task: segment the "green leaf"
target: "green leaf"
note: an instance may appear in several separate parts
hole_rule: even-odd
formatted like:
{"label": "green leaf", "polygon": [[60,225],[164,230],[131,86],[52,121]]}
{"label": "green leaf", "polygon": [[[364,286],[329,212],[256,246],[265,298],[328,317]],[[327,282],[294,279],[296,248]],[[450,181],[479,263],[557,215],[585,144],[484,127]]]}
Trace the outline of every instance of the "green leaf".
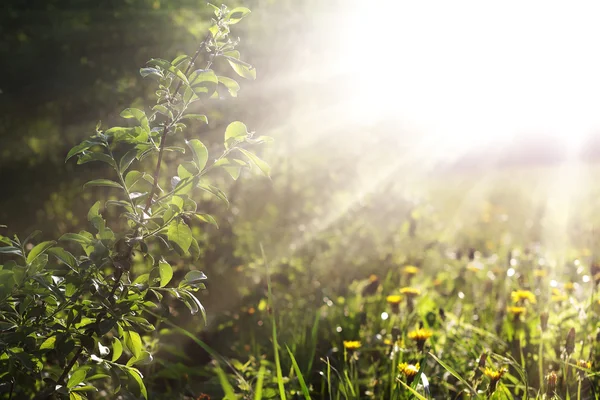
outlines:
{"label": "green leaf", "polygon": [[233,159],[223,158],[215,162],[214,166],[219,166],[223,168],[234,180],[238,179],[241,172],[242,168],[247,167],[249,164],[244,161],[237,159]]}
{"label": "green leaf", "polygon": [[139,388],[140,394],[147,400],[148,397],[146,388],[144,384],[142,379],[143,377],[141,373],[136,368],[123,366],[123,367],[127,373],[137,384]]}
{"label": "green leaf", "polygon": [[207,279],[206,275],[201,271],[196,270],[192,270],[187,273],[182,281],[180,282],[179,287],[184,287],[188,285],[194,285],[199,283],[202,281]]}
{"label": "green leaf", "polygon": [[137,149],[133,149],[129,151],[121,158],[119,165],[119,169],[122,175],[123,172],[124,173],[135,159],[137,155]]}
{"label": "green leaf", "polygon": [[56,241],[46,241],[41,243],[40,243],[34,247],[32,249],[27,256],[27,263],[30,263],[34,261],[38,256],[42,254],[51,247],[56,244]]}
{"label": "green leaf", "polygon": [[101,186],[118,188],[123,189],[123,187],[118,183],[114,181],[106,179],[98,179],[87,182],[83,186],[84,189],[89,187],[96,186]]}
{"label": "green leaf", "polygon": [[121,342],[118,338],[114,338],[112,345],[113,353],[111,359],[112,362],[116,362],[120,357],[121,356],[123,351],[123,347]]}
{"label": "green leaf", "polygon": [[[94,386],[90,385],[86,385],[84,386],[80,386],[72,388],[70,394],[75,394],[72,392],[96,392],[99,390]],[[80,396],[79,399],[83,399],[84,398]],[[109,377],[108,374],[107,377]]]}
{"label": "green leaf", "polygon": [[237,94],[240,88],[238,82],[230,78],[223,76],[218,76],[218,81],[224,85],[228,90],[229,94],[233,97],[237,97]]}
{"label": "green leaf", "polygon": [[133,357],[127,362],[127,366],[131,366],[135,364],[142,365],[146,365],[152,362],[153,361],[153,357],[150,353],[146,351],[142,351],[139,357]]}
{"label": "green leaf", "polygon": [[205,167],[208,160],[208,151],[206,147],[200,140],[196,139],[189,140],[185,142],[190,148],[193,152],[194,162],[199,171],[202,171]]}
{"label": "green leaf", "polygon": [[182,221],[182,220],[178,219],[171,222],[168,228],[167,235],[169,240],[177,244],[184,252],[188,251],[192,241],[192,233],[189,227]]}
{"label": "green leaf", "polygon": [[58,241],[73,241],[85,246],[90,245],[92,241],[93,240],[89,238],[80,234],[71,233],[67,233],[60,237]]}
{"label": "green leaf", "polygon": [[80,155],[77,164],[79,165],[94,161],[100,161],[106,163],[110,165],[114,168],[116,165],[115,161],[108,155],[104,153],[98,152],[87,152],[89,153],[84,153]]}
{"label": "green leaf", "polygon": [[177,67],[185,61],[191,58],[187,55],[183,54],[178,56],[171,62],[172,65]]}
{"label": "green leaf", "polygon": [[150,68],[146,67],[148,68],[141,68],[140,71],[140,75],[145,78],[145,77],[149,76],[153,76],[159,78],[163,78],[163,74],[158,69],[154,68]]}
{"label": "green leaf", "polygon": [[11,294],[15,284],[16,284],[15,277],[15,273],[11,270],[0,270],[0,301],[4,299],[7,296]]}
{"label": "green leaf", "polygon": [[248,158],[263,174],[265,176],[270,178],[270,171],[271,169],[269,165],[264,161],[254,154],[242,148],[237,148],[238,150],[248,157]]}
{"label": "green leaf", "polygon": [[236,24],[247,15],[251,12],[248,8],[242,7],[237,7],[233,9],[227,14],[227,20],[230,25]]}
{"label": "green leaf", "polygon": [[218,83],[218,79],[213,70],[205,70],[199,69],[192,72],[189,77],[189,84],[195,95],[206,94],[208,97],[214,94],[217,88]]}
{"label": "green leaf", "polygon": [[208,124],[208,119],[206,115],[198,114],[187,114],[182,117],[184,119],[190,119],[203,121],[204,123]]}
{"label": "green leaf", "polygon": [[7,254],[22,255],[22,253],[20,249],[16,247],[12,246],[7,246],[5,247],[0,247],[0,254]]}
{"label": "green leaf", "polygon": [[65,264],[74,269],[78,266],[77,260],[75,258],[71,253],[59,247],[55,247],[48,249],[48,253],[49,253],[53,255]]}
{"label": "green leaf", "polygon": [[130,118],[135,118],[139,122],[141,126],[146,132],[150,133],[150,128],[148,119],[144,111],[138,109],[132,108],[127,108],[120,113],[121,117],[129,119]]}
{"label": "green leaf", "polygon": [[226,129],[224,136],[225,146],[228,150],[232,145],[243,142],[248,135],[247,127],[243,122],[236,121],[229,124]]}
{"label": "green leaf", "polygon": [[56,336],[50,336],[52,337],[48,337],[40,346],[40,350],[45,350],[54,349],[56,340]]}
{"label": "green leaf", "polygon": [[124,335],[125,345],[127,348],[136,358],[140,356],[142,349],[142,343],[140,335],[135,331],[131,330],[129,331],[124,331]]}
{"label": "green leaf", "polygon": [[173,270],[171,266],[166,262],[164,261],[160,261],[159,263],[160,283],[160,287],[165,287],[171,280],[173,276]]}
{"label": "green leaf", "polygon": [[161,105],[156,105],[151,109],[167,117],[171,120],[173,120],[173,115],[172,111],[165,106]]}
{"label": "green leaf", "polygon": [[176,67],[172,65],[169,61],[161,59],[152,59],[148,61],[149,66],[150,65],[158,66],[172,73],[184,83],[187,85],[189,85],[188,79],[183,72]]}
{"label": "green leaf", "polygon": [[68,153],[65,159],[65,163],[72,157],[96,145],[100,145],[102,143],[101,142],[86,140],[84,141],[78,145],[74,146]]}
{"label": "green leaf", "polygon": [[204,222],[211,224],[218,228],[218,225],[214,217],[208,214],[198,213],[194,213],[194,216],[201,221]]}
{"label": "green leaf", "polygon": [[234,71],[239,75],[247,79],[251,79],[252,80],[256,79],[256,69],[249,64],[244,62],[239,59],[240,55],[239,52],[234,50],[235,51],[229,51],[224,53],[224,56],[228,61]]}
{"label": "green leaf", "polygon": [[184,162],[178,166],[177,171],[178,175],[180,179],[185,179],[193,176],[197,174],[199,171],[195,163],[191,162]]}
{"label": "green leaf", "polygon": [[209,184],[203,183],[198,183],[197,187],[210,193],[214,195],[226,203],[226,204],[229,208],[229,202],[227,197],[223,191],[216,187]]}
{"label": "green leaf", "polygon": [[67,383],[67,388],[72,388],[76,386],[80,383],[84,381],[85,377],[86,377],[88,368],[84,367],[79,368],[73,372]]}
{"label": "green leaf", "polygon": [[192,242],[189,251],[192,257],[193,262],[194,261],[196,261],[199,259],[200,255],[200,248],[196,239],[194,238],[192,238]]}

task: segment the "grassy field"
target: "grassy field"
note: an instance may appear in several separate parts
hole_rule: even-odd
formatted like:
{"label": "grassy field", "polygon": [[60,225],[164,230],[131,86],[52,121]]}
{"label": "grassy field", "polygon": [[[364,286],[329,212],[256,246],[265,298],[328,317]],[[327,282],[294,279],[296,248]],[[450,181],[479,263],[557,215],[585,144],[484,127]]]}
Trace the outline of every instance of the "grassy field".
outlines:
{"label": "grassy field", "polygon": [[[600,362],[599,299],[600,266],[594,263],[598,248],[594,232],[597,185],[591,184],[595,168],[511,168],[500,171],[458,172],[431,177],[408,192],[406,187],[387,187],[385,193],[372,193],[291,256],[270,258],[268,242],[258,259],[238,268],[241,298],[237,307],[214,318],[202,339],[216,348],[212,366],[185,369],[190,378],[184,385],[197,392],[229,398],[414,399],[596,399],[600,390],[597,368]],[[190,333],[191,347],[206,344]],[[195,373],[203,379],[191,379]]]}

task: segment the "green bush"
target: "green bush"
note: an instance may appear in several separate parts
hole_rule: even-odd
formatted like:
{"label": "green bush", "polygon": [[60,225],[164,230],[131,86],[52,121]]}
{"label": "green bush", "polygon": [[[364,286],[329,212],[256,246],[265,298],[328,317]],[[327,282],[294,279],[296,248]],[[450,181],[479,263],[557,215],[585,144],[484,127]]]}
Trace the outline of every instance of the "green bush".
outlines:
{"label": "green bush", "polygon": [[[168,302],[175,298],[184,303],[192,314],[200,314],[206,318],[204,308],[194,292],[205,288],[203,271],[191,270],[177,281],[170,261],[180,257],[198,259],[201,250],[189,226],[198,223],[217,224],[212,216],[202,212],[194,200],[196,191],[207,192],[228,203],[224,192],[206,182],[205,175],[220,168],[237,180],[242,169],[251,169],[269,177],[270,167],[248,148],[269,141],[268,137],[255,137],[242,122],[232,122],[225,130],[222,152],[211,159],[207,148],[197,137],[186,141],[187,149],[168,144],[192,122],[209,123],[206,116],[188,111],[191,105],[201,104],[226,94],[236,97],[240,87],[234,79],[219,75],[211,68],[219,60],[224,60],[238,76],[249,79],[256,78],[255,68],[241,60],[236,48],[238,41],[230,38],[230,28],[251,12],[242,6],[232,9],[212,6],[214,10],[213,24],[193,55],[181,55],[173,60],[152,59],[140,71],[140,75],[157,82],[156,103],[149,114],[140,109],[126,108],[120,116],[135,122],[126,126],[103,129],[98,122],[95,134],[69,151],[65,161],[77,156],[78,164],[97,162],[108,165],[114,172],[110,177],[88,181],[83,188],[104,187],[119,194],[119,198],[93,204],[86,216],[93,230],[65,234],[56,241],[36,242],[38,230],[22,241],[18,237],[0,236],[0,253],[5,261],[0,266],[0,393],[3,398],[115,398],[117,393],[124,397],[149,397],[139,366],[151,363],[156,343],[143,340],[145,333],[154,331],[162,320],[169,317]],[[163,158],[166,151],[188,154],[186,161],[181,162],[167,187],[160,187],[159,179],[165,172]],[[120,214],[120,220],[109,226],[103,214],[107,208],[115,208]]]}

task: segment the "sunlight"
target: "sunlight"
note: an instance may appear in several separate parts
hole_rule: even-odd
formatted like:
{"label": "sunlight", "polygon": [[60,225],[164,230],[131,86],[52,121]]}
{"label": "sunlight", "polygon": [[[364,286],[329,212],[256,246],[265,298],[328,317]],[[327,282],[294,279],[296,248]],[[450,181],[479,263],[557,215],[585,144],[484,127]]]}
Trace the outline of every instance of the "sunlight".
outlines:
{"label": "sunlight", "polygon": [[[396,120],[414,125],[428,144],[444,148],[446,154],[464,152],[483,146],[501,146],[517,139],[520,135],[535,134],[562,144],[570,154],[576,152],[584,139],[600,127],[600,58],[596,50],[600,27],[595,21],[600,5],[596,3],[578,3],[563,7],[557,3],[535,2],[512,2],[493,3],[472,1],[423,3],[423,2],[388,1],[362,2],[350,8],[344,29],[339,32],[338,66],[342,72],[352,77],[350,81],[354,95],[349,101],[349,114],[361,112],[364,118],[373,121],[391,116]],[[363,55],[363,63],[352,62],[358,54]]]}

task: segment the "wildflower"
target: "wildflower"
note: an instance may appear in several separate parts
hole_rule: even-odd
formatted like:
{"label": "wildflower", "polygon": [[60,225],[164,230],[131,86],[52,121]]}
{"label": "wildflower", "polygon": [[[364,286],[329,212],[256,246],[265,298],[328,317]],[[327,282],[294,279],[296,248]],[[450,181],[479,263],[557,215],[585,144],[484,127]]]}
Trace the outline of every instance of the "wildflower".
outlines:
{"label": "wildflower", "polygon": [[398,304],[401,302],[402,298],[400,295],[389,295],[391,296],[387,296],[386,299],[387,303],[394,305],[394,304]]}
{"label": "wildflower", "polygon": [[407,275],[414,275],[418,273],[419,272],[419,268],[415,266],[411,265],[410,265],[403,267],[403,272]]}
{"label": "wildflower", "polygon": [[526,309],[525,307],[515,306],[509,306],[511,307],[507,307],[507,311],[512,314],[517,318],[521,315],[525,314],[527,310]]}
{"label": "wildflower", "polygon": [[568,300],[568,296],[560,292],[561,291],[557,289],[553,289],[551,299],[551,301],[555,302],[560,303],[564,301]]}
{"label": "wildflower", "polygon": [[487,366],[484,370],[484,375],[485,375],[490,379],[490,383],[487,390],[488,390],[488,396],[495,392],[497,385],[497,384],[502,377],[507,371],[507,369],[505,368],[501,368],[498,370],[494,370],[488,367]]}
{"label": "wildflower", "polygon": [[581,369],[578,372],[581,379],[583,379],[585,376],[586,371],[584,370],[590,370],[591,368],[591,361],[586,361],[581,359],[579,360],[578,360],[576,365]]}
{"label": "wildflower", "polygon": [[345,349],[350,350],[356,350],[360,348],[361,346],[361,342],[359,341],[344,341],[343,344]]}
{"label": "wildflower", "polygon": [[402,363],[398,365],[398,367],[399,371],[404,375],[405,375],[409,384],[413,381],[414,378],[418,373],[420,369],[420,364],[418,363],[414,364]]}
{"label": "wildflower", "polygon": [[481,264],[479,263],[477,263],[471,262],[467,264],[466,269],[471,272],[475,272],[475,273],[479,272],[483,269]]}
{"label": "wildflower", "polygon": [[583,360],[579,359],[581,360],[578,360],[577,365],[578,367],[587,369],[591,369],[591,361],[587,361]]}
{"label": "wildflower", "polygon": [[362,296],[369,296],[375,294],[377,290],[379,287],[379,278],[375,275],[373,274],[369,276],[369,277],[367,285],[363,288],[362,292]]}
{"label": "wildflower", "polygon": [[421,292],[419,289],[411,287],[405,287],[400,289],[400,293],[406,295],[407,298],[412,298],[417,296],[421,294]]}
{"label": "wildflower", "polygon": [[507,369],[505,368],[500,368],[499,370],[495,370],[488,367],[487,366],[484,370],[484,375],[486,375],[490,380],[494,382],[498,382],[507,371]]}
{"label": "wildflower", "polygon": [[574,289],[575,291],[575,287],[574,283],[570,282],[566,282],[563,287],[566,292],[569,293],[573,293]]}
{"label": "wildflower", "polygon": [[256,311],[257,310],[253,307],[250,307],[248,310],[248,314],[253,315]]}
{"label": "wildflower", "polygon": [[408,337],[412,340],[416,341],[417,345],[419,351],[422,351],[425,343],[427,339],[431,337],[433,333],[429,330],[420,328],[420,329],[413,331],[408,333]]}
{"label": "wildflower", "polygon": [[393,341],[395,340],[387,338],[385,339],[384,340],[384,344],[388,346],[391,346],[396,345],[400,347],[404,347],[404,344],[402,340],[400,339]]}
{"label": "wildflower", "polygon": [[511,298],[514,303],[521,303],[525,301],[527,301],[533,304],[537,303],[536,302],[536,296],[531,291],[527,290],[516,290],[511,293]]}
{"label": "wildflower", "polygon": [[543,269],[535,269],[534,272],[534,276],[538,278],[542,278],[547,276],[547,270]]}
{"label": "wildflower", "polygon": [[547,386],[546,394],[549,398],[550,397],[554,396],[558,379],[558,377],[556,373],[552,371],[546,376]]}
{"label": "wildflower", "polygon": [[393,312],[397,314],[398,314],[400,310],[399,305],[402,299],[402,296],[398,295],[391,295],[386,297],[387,304],[388,303],[391,307]]}

